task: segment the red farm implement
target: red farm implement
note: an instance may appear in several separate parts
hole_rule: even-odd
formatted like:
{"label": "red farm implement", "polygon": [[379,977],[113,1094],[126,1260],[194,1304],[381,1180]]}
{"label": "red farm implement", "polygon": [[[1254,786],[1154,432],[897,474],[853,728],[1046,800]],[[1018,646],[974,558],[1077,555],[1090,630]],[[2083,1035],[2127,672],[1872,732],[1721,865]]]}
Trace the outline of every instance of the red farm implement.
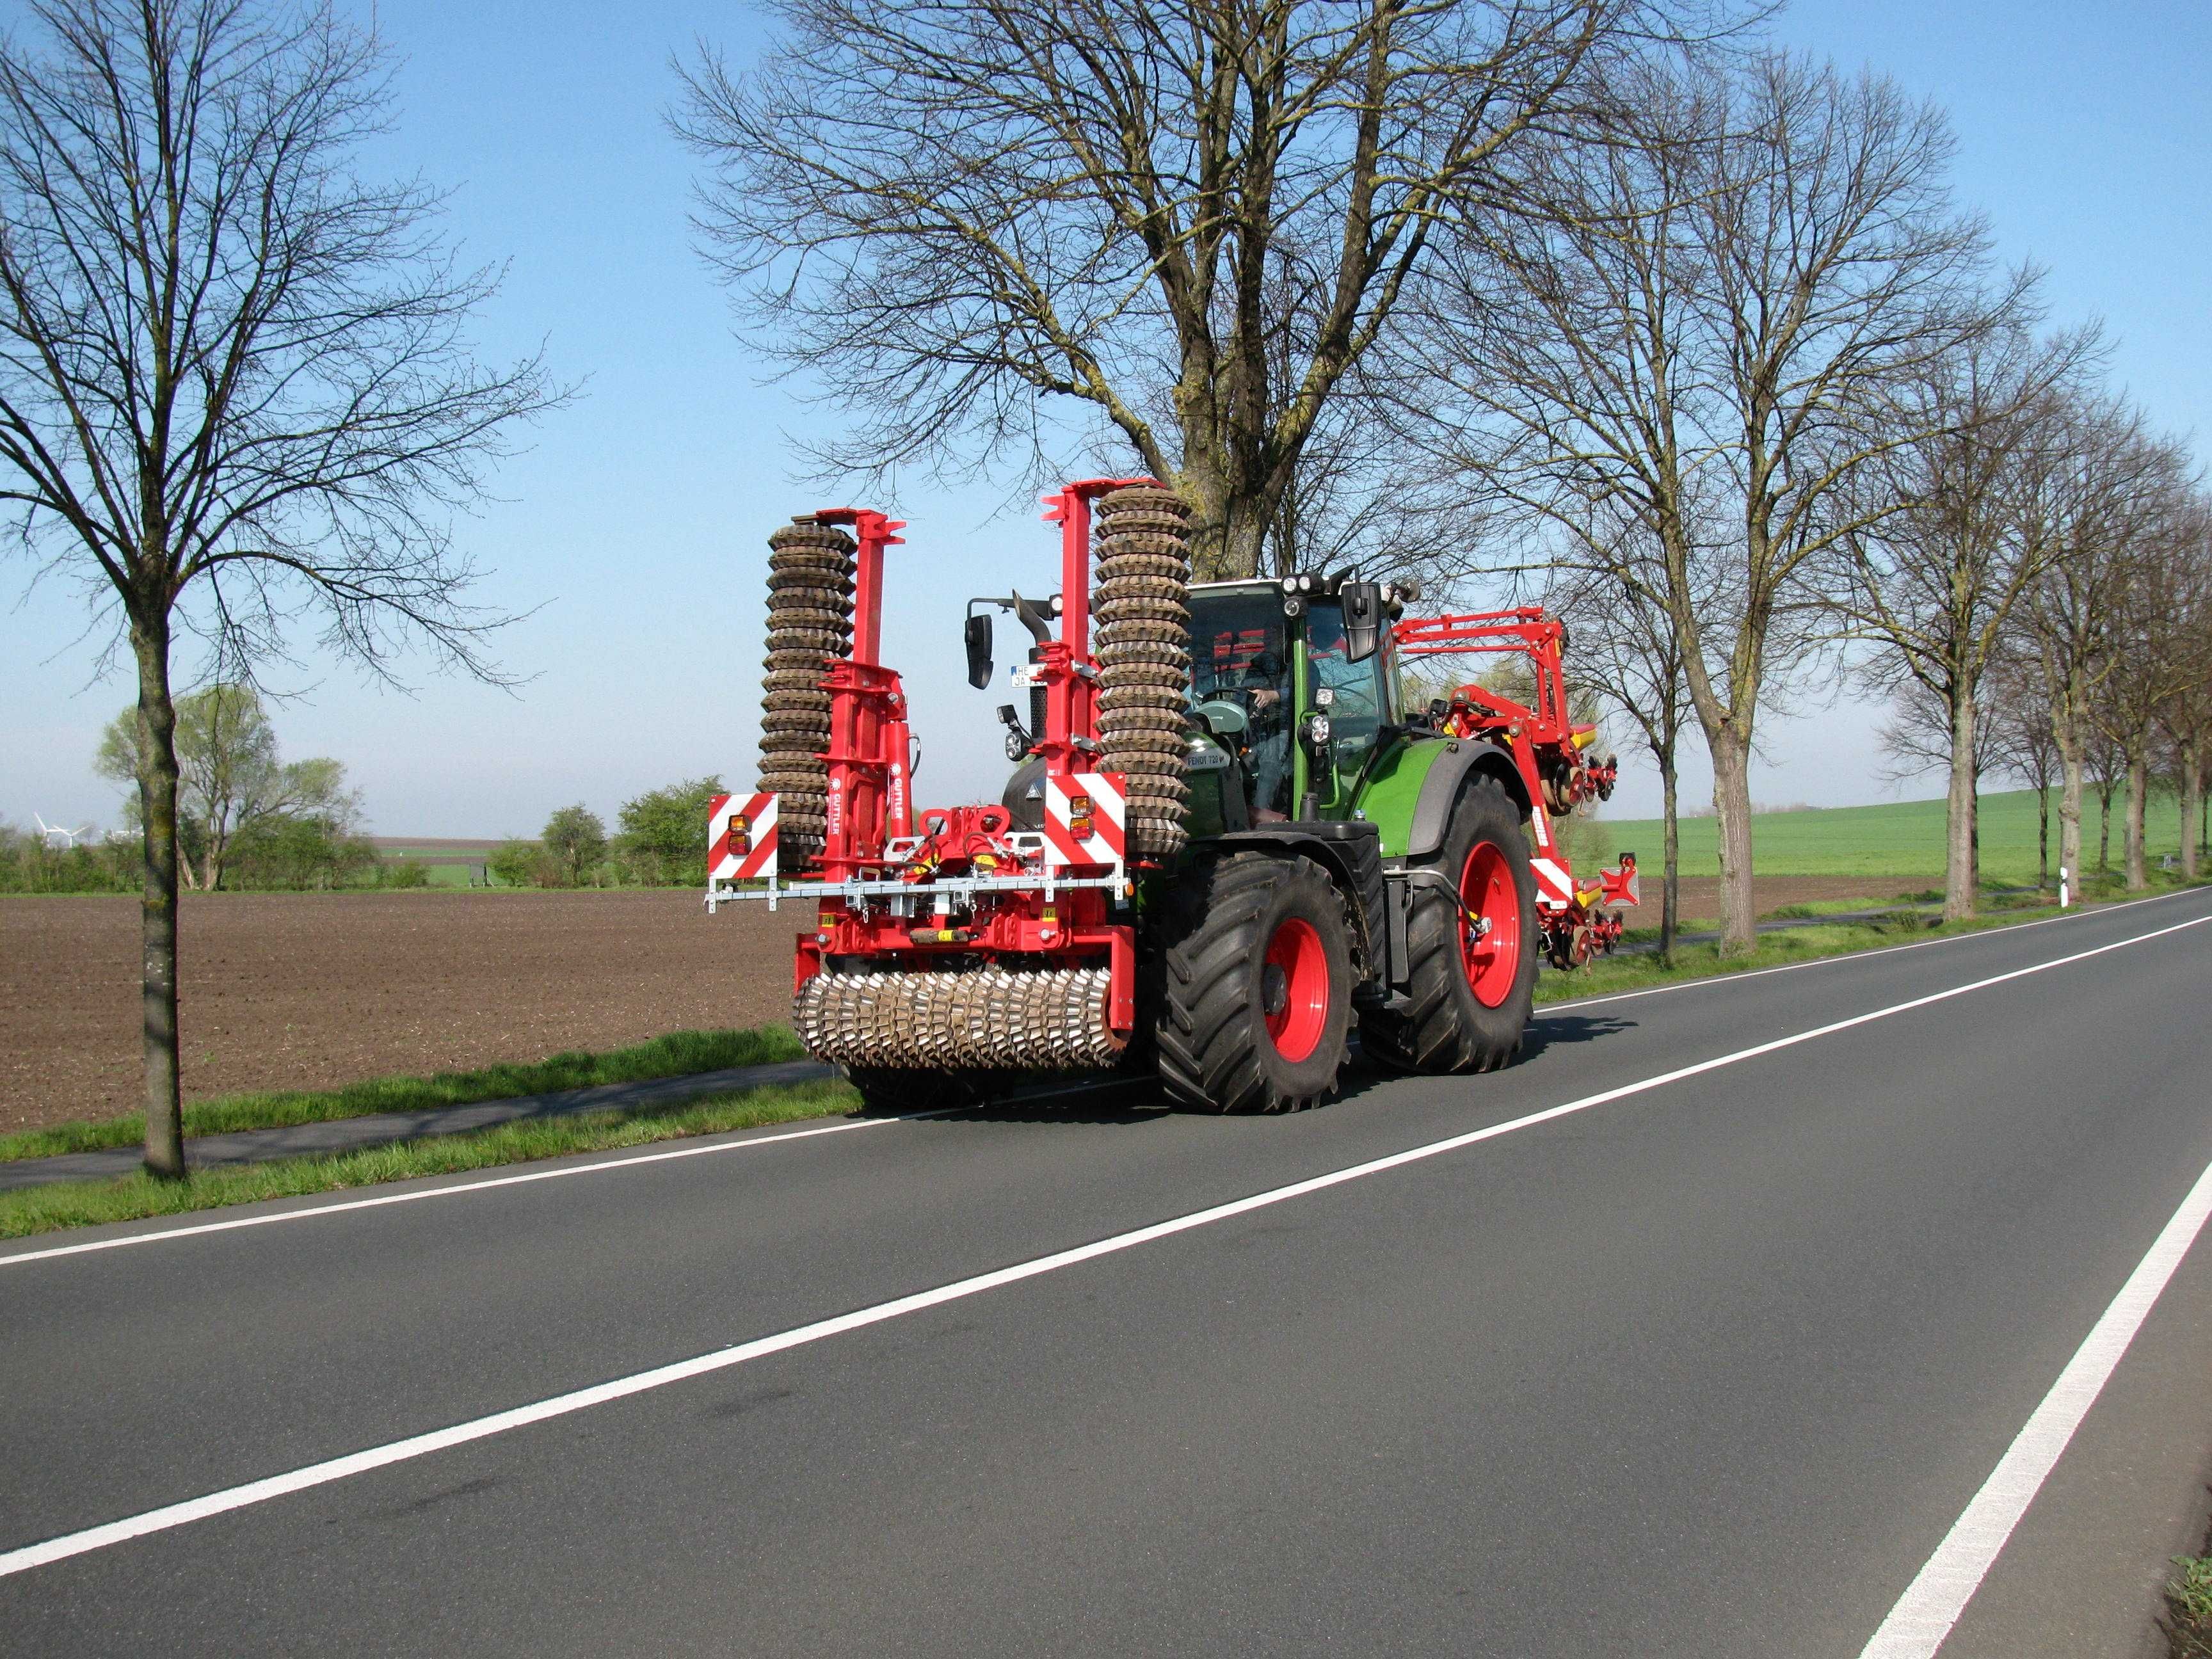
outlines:
{"label": "red farm implement", "polygon": [[[907,701],[897,673],[879,661],[885,558],[904,526],[864,509],[806,515],[773,535],[760,791],[715,803],[708,899],[803,903],[814,924],[796,940],[794,1025],[811,1052],[842,1064],[871,1100],[907,1106],[972,1098],[1008,1073],[1144,1065],[1179,1102],[1216,1109],[1269,1109],[1314,1101],[1334,1086],[1354,1025],[1379,1057],[1419,1070],[1486,1069],[1518,1049],[1540,954],[1569,966],[1618,939],[1617,904],[1635,902],[1634,860],[1580,886],[1557,848],[1553,821],[1611,792],[1613,767],[1588,758],[1591,731],[1569,722],[1558,623],[1535,611],[1407,619],[1410,588],[1302,574],[1273,581],[1190,585],[1182,504],[1149,479],[1088,479],[1046,498],[1060,537],[1060,593],[970,599],[965,640],[973,684],[991,683],[993,610],[1012,613],[1031,639],[1010,679],[1026,701],[1000,707],[1014,773],[1000,802],[917,810],[911,802]],[[1534,676],[1533,707],[1472,684],[1405,713],[1398,664],[1447,653],[1521,653]]]}

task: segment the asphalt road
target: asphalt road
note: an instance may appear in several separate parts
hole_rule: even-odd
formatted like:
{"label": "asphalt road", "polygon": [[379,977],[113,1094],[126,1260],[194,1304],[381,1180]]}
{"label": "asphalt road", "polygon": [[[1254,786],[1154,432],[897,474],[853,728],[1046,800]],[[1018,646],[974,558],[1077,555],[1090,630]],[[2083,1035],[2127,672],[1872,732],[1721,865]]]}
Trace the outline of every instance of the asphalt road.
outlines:
{"label": "asphalt road", "polygon": [[[2212,1160],[2211,894],[2193,894],[2021,929],[1542,1013],[1522,1063],[1487,1079],[1363,1080],[1328,1107],[1284,1119],[1224,1121],[1093,1105],[731,1138],[730,1149],[501,1184],[460,1177],[441,1198],[359,1207],[359,1194],[265,1207],[301,1219],[204,1232],[153,1224],[0,1249],[0,1553],[948,1285],[945,1296],[639,1391],[0,1577],[0,1650],[11,1654],[915,1654],[1375,1652],[1496,1655],[1857,1655]],[[2019,1534],[2047,1563],[2001,1559],[1953,1646],[2056,1586],[2075,1617],[2106,1590],[2069,1540],[2066,1513],[2187,1518],[2212,1418],[2187,1309],[2212,1305],[2211,1241],[2197,1248],[2080,1436],[2106,1462],[2084,1470],[2070,1450]],[[2118,1603],[2057,1652],[2140,1652],[2147,1608]],[[1616,1098],[1361,1174],[1343,1171],[1615,1091]],[[1133,1240],[1125,1234],[1333,1174],[1334,1182]],[[970,1278],[1108,1239],[1113,1249],[980,1287]],[[1742,1050],[1937,995],[1942,999],[1738,1059]],[[150,1243],[22,1260],[61,1245],[143,1233]]]}

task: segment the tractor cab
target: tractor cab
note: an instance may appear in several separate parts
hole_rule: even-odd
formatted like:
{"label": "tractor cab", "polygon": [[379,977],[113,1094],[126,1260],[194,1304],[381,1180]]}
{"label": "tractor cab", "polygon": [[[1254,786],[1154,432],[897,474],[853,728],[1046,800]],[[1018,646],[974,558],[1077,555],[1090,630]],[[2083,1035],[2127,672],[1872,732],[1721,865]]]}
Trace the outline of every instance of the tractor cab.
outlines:
{"label": "tractor cab", "polygon": [[[1351,817],[1359,788],[1392,736],[1397,689],[1386,617],[1401,611],[1397,590],[1346,580],[1303,575],[1202,584],[1189,588],[1191,676],[1188,769],[1190,833],[1199,836],[1297,820],[1334,820]],[[1018,828],[1041,827],[1047,768],[1030,748],[1044,721],[1041,707],[1026,712],[1010,703],[999,709],[1016,767],[1001,799]],[[1024,601],[1018,595],[970,601],[971,684],[990,683],[988,617],[977,605],[1014,611],[1039,639],[1059,600]]]}
{"label": "tractor cab", "polygon": [[1204,584],[1190,588],[1193,735],[1188,763],[1193,834],[1202,835],[1293,820],[1340,819],[1350,816],[1361,784],[1388,738],[1398,688],[1382,612],[1395,597],[1376,585],[1297,574],[1282,579]]}

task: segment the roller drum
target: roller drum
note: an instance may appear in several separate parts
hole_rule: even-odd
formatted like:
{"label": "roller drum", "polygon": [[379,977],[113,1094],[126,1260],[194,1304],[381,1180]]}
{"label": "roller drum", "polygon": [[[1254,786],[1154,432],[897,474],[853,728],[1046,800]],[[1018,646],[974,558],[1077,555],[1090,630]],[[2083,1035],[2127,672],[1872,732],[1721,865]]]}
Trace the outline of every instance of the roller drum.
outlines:
{"label": "roller drum", "polygon": [[820,685],[830,660],[849,654],[856,544],[842,529],[802,517],[771,534],[759,787],[779,796],[779,865],[786,873],[800,872],[823,846],[827,818],[827,766],[820,756],[829,747],[831,699]]}
{"label": "roller drum", "polygon": [[1186,843],[1183,733],[1190,675],[1187,509],[1173,492],[1154,484],[1113,490],[1098,502],[1094,564],[1097,580],[1091,606],[1103,693],[1098,720],[1103,769],[1126,774],[1128,780],[1127,836],[1131,857],[1152,860],[1172,859]]}
{"label": "roller drum", "polygon": [[957,970],[921,972],[823,972],[808,979],[794,1001],[793,1026],[805,1047],[821,1060],[860,1067],[895,1068],[1066,1070],[1109,1066],[1119,1062],[1125,1042],[1106,1022],[1110,975],[1106,969],[1013,969],[988,964]]}

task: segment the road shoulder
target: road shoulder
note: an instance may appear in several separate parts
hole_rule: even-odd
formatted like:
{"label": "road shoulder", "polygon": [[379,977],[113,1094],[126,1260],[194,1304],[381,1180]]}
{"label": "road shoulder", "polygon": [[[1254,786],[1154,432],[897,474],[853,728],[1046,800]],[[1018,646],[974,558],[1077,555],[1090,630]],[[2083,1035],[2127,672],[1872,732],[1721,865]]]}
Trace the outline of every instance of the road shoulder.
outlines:
{"label": "road shoulder", "polygon": [[2156,1622],[2175,1555],[2196,1553],[2203,1540],[2212,1471],[2212,1230],[2208,1230],[2186,1256],[1940,1652],[1948,1659],[2166,1659],[2167,1646]]}

